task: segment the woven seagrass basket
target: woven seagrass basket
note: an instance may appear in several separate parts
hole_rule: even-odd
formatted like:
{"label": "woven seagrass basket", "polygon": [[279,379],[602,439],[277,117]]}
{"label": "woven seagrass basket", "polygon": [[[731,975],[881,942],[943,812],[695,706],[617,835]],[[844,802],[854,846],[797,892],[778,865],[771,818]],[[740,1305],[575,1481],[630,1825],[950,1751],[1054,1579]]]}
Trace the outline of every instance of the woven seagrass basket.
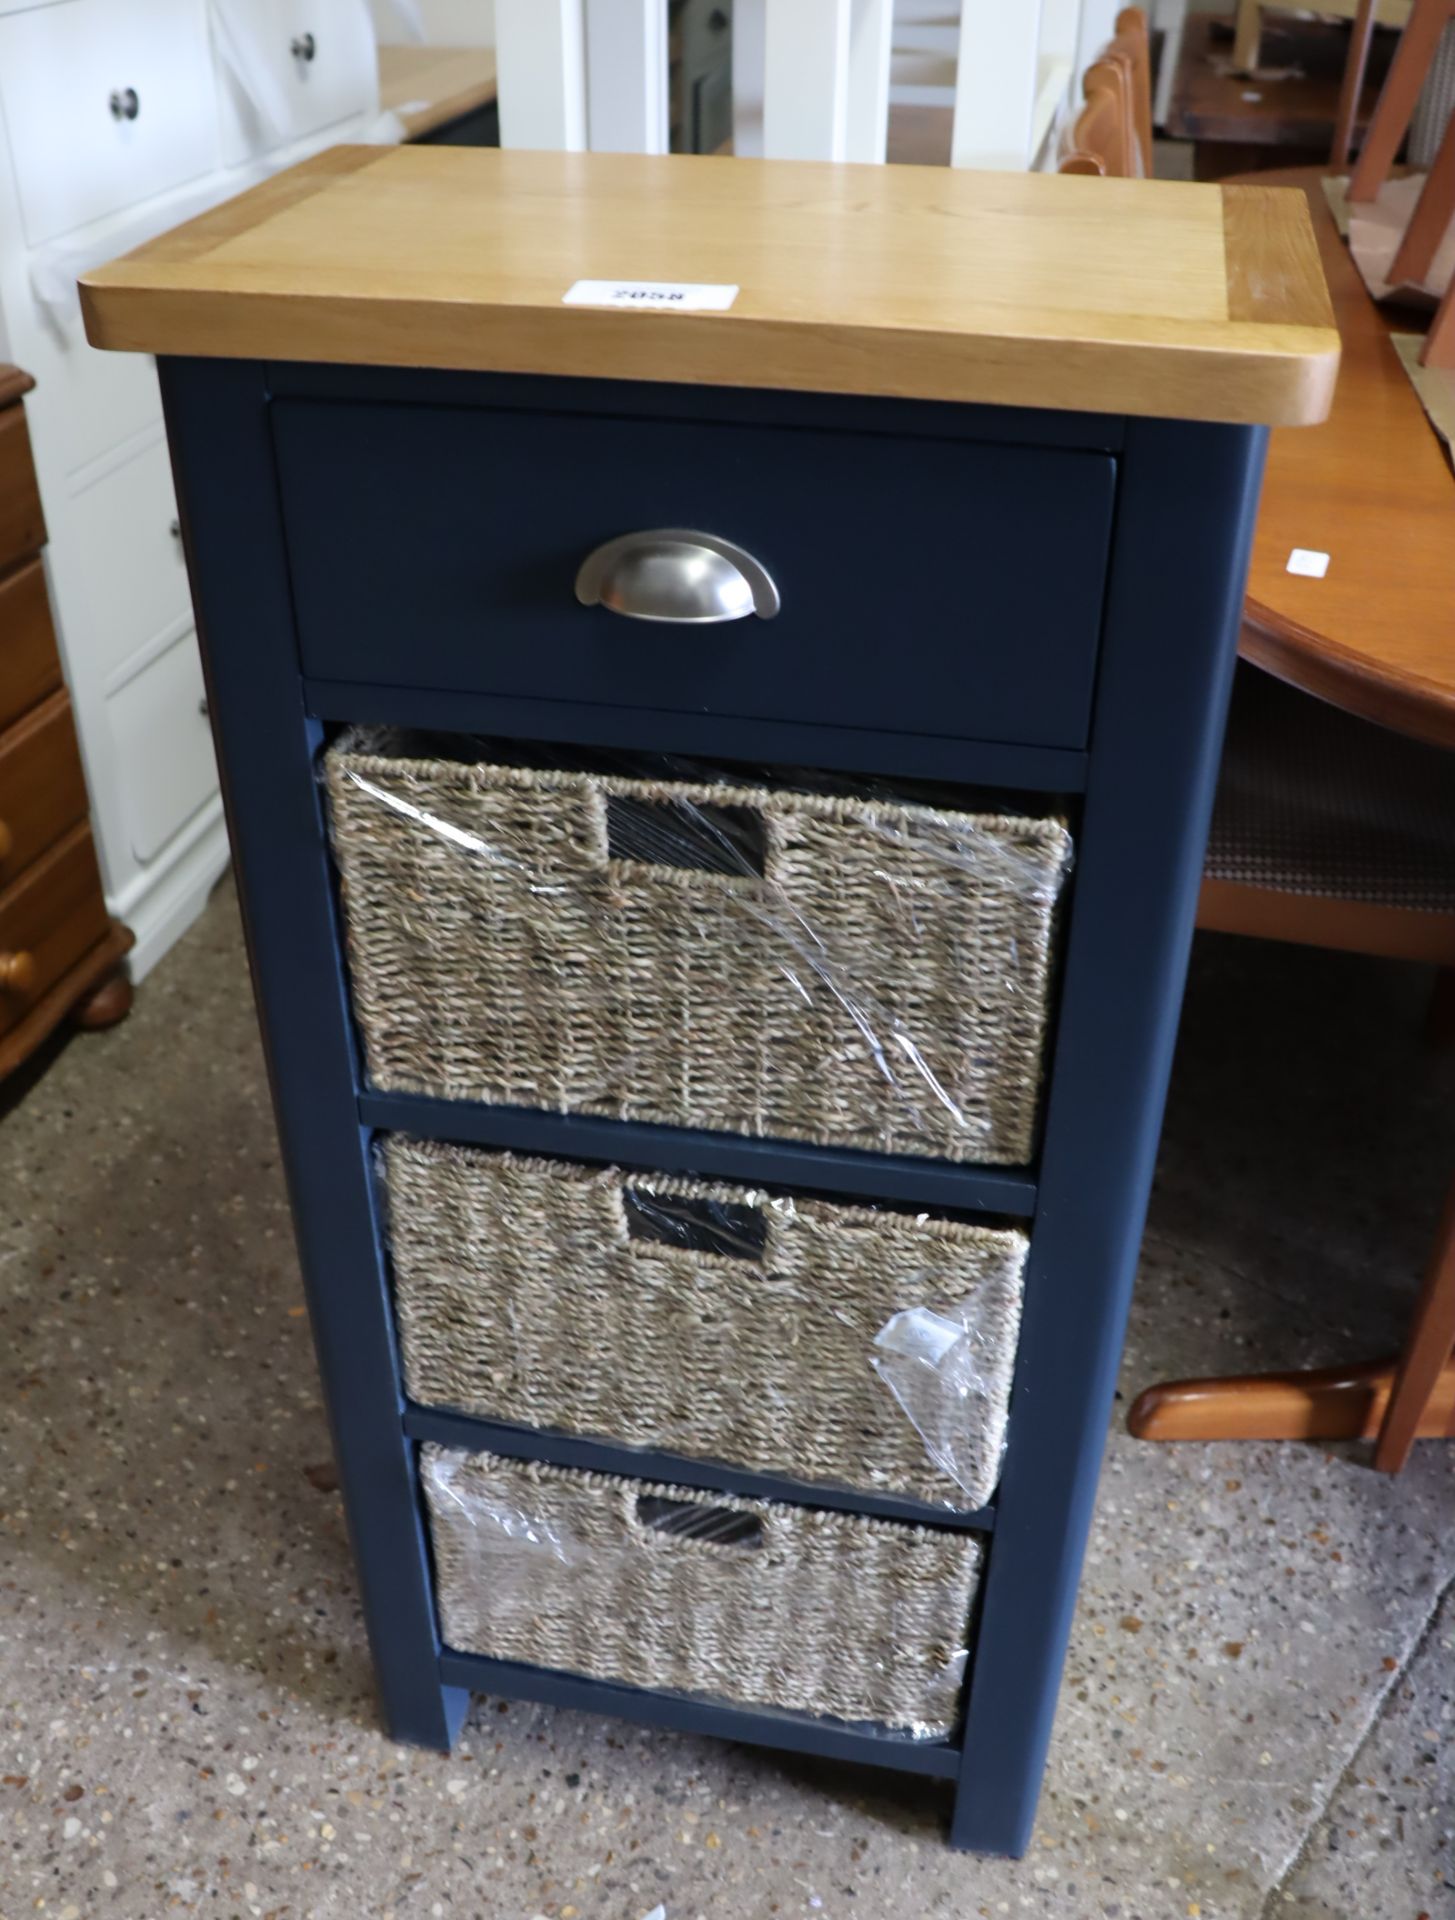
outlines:
{"label": "woven seagrass basket", "polygon": [[430,1445],[422,1449],[421,1472],[429,1510],[443,1638],[459,1651],[649,1688],[675,1690],[943,1736],[955,1723],[980,1552],[974,1536],[453,1451]]}
{"label": "woven seagrass basket", "polygon": [[[744,1188],[535,1160],[392,1136],[381,1149],[406,1389],[415,1401],[536,1428],[565,1430],[873,1492],[893,1492],[972,1508],[989,1500],[998,1478],[1020,1314],[1026,1236],[1017,1231],[802,1199],[774,1199]],[[968,1337],[959,1354],[963,1391],[935,1409],[953,1425],[957,1482],[932,1461],[922,1438],[870,1365],[875,1337],[895,1313],[919,1308],[960,1317]]]}
{"label": "woven seagrass basket", "polygon": [[950,812],[870,798],[527,769],[372,751],[368,736],[340,743],[327,756],[333,841],[342,877],[352,991],[371,1081],[379,1089],[969,1161],[1022,1164],[1033,1152],[1046,1028],[1055,903],[1071,843],[1056,820]]}

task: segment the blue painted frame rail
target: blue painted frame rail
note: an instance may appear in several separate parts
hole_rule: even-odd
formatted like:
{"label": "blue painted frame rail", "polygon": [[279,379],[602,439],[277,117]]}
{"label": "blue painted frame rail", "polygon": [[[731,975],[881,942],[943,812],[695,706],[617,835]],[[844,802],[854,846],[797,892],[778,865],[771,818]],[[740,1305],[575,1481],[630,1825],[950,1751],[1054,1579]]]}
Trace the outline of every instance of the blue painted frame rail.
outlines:
{"label": "blue painted frame rail", "polygon": [[517,1427],[442,1408],[421,1407],[410,1402],[404,1413],[404,1429],[413,1440],[591,1471],[799,1505],[859,1513],[958,1531],[993,1532],[996,1508],[958,1509],[915,1499],[868,1493],[759,1472],[658,1450],[631,1447],[582,1436]]}
{"label": "blue painted frame rail", "polygon": [[495,1107],[414,1096],[361,1093],[358,1114],[365,1125],[427,1138],[671,1172],[815,1189],[833,1193],[1025,1218],[1035,1211],[1036,1181],[1020,1171],[970,1166],[776,1140],[746,1139],[724,1134],[520,1108]]}
{"label": "blue painted frame rail", "polygon": [[664,1728],[953,1780],[961,1766],[959,1742],[919,1741],[906,1734],[780,1712],[746,1709],[669,1691],[652,1691],[446,1650],[441,1657],[441,1672],[450,1684],[502,1696],[618,1717]]}
{"label": "blue painted frame rail", "polygon": [[[1261,429],[941,408],[919,413],[899,402],[767,394],[712,396],[584,381],[513,383],[508,403],[487,378],[170,360],[160,372],[256,990],[304,1274],[385,1719],[396,1737],[447,1748],[472,1688],[954,1779],[953,1844],[1019,1854],[1029,1839],[1095,1492],[1165,1096],[1232,666],[1266,434]],[[639,409],[701,420],[706,456],[725,407],[785,426],[804,419],[851,434],[917,431],[1005,444],[1116,448],[1117,498],[1088,754],[1073,756],[1083,796],[1040,1158],[1035,1169],[1001,1172],[592,1120],[400,1099],[361,1091],[314,757],[328,720],[417,718],[389,689],[305,685],[270,418],[270,381],[295,397],[442,407],[538,404],[582,416]],[[937,1205],[1032,1215],[1031,1252],[1005,1463],[986,1552],[962,1739],[926,1745],[870,1730],[627,1688],[463,1655],[440,1645],[414,1453],[423,1436],[569,1449],[577,1464],[621,1454],[601,1443],[509,1431],[404,1404],[371,1165],[373,1129],[399,1126],[444,1137]],[[504,730],[529,730],[548,708],[555,739],[598,741],[629,725],[632,744],[700,751],[705,721],[736,753],[940,779],[978,780],[989,763],[972,740],[789,726],[772,739],[727,718],[588,708],[544,699],[507,713]],[[659,1456],[667,1476],[710,1487],[732,1470]],[[410,697],[455,726],[477,724],[444,689]],[[1045,565],[1045,529],[1027,527],[1023,565]],[[847,1506],[857,1498],[818,1488],[800,1496]],[[974,715],[944,714],[944,725],[973,731]],[[989,1526],[990,1514],[948,1524]]]}

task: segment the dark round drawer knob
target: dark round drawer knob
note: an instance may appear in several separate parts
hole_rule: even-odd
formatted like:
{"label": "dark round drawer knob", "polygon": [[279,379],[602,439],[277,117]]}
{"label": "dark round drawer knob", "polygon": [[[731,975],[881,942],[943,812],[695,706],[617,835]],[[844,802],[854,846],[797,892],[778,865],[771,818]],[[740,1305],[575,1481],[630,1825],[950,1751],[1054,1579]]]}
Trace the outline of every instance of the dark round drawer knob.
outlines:
{"label": "dark round drawer knob", "polygon": [[132,121],[137,119],[139,112],[139,97],[135,89],[129,87],[113,91],[109,100],[110,111],[114,119]]}
{"label": "dark round drawer knob", "polygon": [[14,843],[13,833],[5,819],[0,818],[0,863],[8,858],[13,849]]}
{"label": "dark round drawer knob", "polygon": [[25,951],[13,952],[0,952],[0,992],[22,995],[27,993],[33,988],[36,978],[36,968],[33,956]]}
{"label": "dark round drawer knob", "polygon": [[316,37],[309,31],[293,38],[290,44],[290,50],[294,56],[305,63],[312,62],[316,54]]}

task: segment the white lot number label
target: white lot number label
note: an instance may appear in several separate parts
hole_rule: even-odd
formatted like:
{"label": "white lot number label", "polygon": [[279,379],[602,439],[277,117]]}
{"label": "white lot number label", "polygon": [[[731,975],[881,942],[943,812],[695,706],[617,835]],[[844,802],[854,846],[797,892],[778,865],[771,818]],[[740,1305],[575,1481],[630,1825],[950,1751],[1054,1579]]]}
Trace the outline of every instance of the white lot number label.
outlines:
{"label": "white lot number label", "polygon": [[725,311],[731,307],[739,291],[738,285],[636,281],[578,280],[563,296],[562,304],[650,310],[701,311]]}

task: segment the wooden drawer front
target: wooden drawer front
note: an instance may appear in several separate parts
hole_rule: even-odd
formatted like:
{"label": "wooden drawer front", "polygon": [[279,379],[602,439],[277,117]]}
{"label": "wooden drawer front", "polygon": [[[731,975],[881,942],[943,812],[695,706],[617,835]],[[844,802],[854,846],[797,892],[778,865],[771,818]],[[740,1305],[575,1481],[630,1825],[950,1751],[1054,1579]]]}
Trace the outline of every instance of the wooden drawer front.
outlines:
{"label": "wooden drawer front", "polygon": [[18,877],[27,866],[70,827],[87,816],[88,802],[70,703],[64,692],[57,692],[0,737],[0,889]]}
{"label": "wooden drawer front", "polygon": [[366,8],[354,0],[255,0],[252,9],[260,59],[259,92],[265,92],[271,112],[260,110],[264,103],[247,98],[230,72],[219,73],[223,115],[223,143],[226,162],[232,165],[377,107],[378,55]]}
{"label": "wooden drawer front", "polygon": [[8,569],[20,560],[36,552],[46,541],[46,528],[34,469],[25,411],[18,403],[0,412],[0,570]]}
{"label": "wooden drawer front", "polygon": [[[1114,487],[1114,460],[1103,454],[805,430],[280,400],[274,412],[305,672],[319,678],[843,725],[1075,748],[1086,741]],[[576,570],[594,548],[617,535],[652,528],[695,528],[738,544],[769,568],[783,599],[778,617],[688,627],[630,619],[575,601]]]}
{"label": "wooden drawer front", "polygon": [[108,474],[77,496],[74,506],[75,523],[86,558],[86,587],[93,614],[92,668],[109,678],[141,649],[190,618],[190,592],[178,526],[175,496],[166,443],[159,441]]}
{"label": "wooden drawer front", "polygon": [[[0,894],[0,1035],[9,1031],[107,933],[109,926],[90,829],[84,823],[71,831]],[[3,984],[13,973],[16,956],[27,956],[24,986]]]}
{"label": "wooden drawer front", "polygon": [[0,21],[0,85],[27,239],[33,246],[197,177],[217,164],[218,142],[204,0],[149,0],[145,7],[106,0],[67,0]]}
{"label": "wooden drawer front", "polygon": [[42,561],[37,560],[0,579],[0,729],[5,729],[61,684],[61,673]]}
{"label": "wooden drawer front", "polygon": [[217,790],[218,778],[196,636],[190,631],[115,693],[108,705],[119,765],[119,783],[133,854],[143,863],[151,860]]}

